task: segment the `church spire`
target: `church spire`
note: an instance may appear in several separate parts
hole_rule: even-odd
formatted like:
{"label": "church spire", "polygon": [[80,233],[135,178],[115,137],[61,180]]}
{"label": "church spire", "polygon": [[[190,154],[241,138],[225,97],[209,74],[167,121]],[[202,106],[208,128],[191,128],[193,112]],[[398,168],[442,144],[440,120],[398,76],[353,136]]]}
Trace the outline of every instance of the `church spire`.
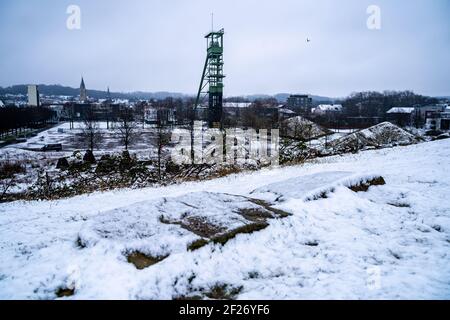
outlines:
{"label": "church spire", "polygon": [[83,102],[87,101],[87,94],[85,85],[83,77],[82,76],[80,87],[80,101]]}

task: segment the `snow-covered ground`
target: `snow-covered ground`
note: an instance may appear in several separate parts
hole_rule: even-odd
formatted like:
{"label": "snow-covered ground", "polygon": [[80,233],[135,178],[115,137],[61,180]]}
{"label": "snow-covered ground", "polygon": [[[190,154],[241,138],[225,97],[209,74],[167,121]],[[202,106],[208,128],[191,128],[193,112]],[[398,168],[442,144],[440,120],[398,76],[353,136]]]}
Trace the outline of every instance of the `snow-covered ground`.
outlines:
{"label": "snow-covered ground", "polygon": [[[414,299],[450,299],[450,183],[450,139],[439,141],[318,159],[305,165],[261,170],[257,172],[233,175],[213,180],[137,190],[121,190],[80,196],[56,201],[16,202],[0,204],[0,299],[54,299],[57,288],[75,288],[75,294],[65,299],[167,299],[192,295],[220,283],[242,288],[237,299],[368,299],[399,298]],[[195,251],[186,250],[185,245],[199,237],[178,225],[161,223],[161,215],[180,220],[189,212],[200,213],[224,223],[227,216],[236,218],[236,209],[241,204],[229,195],[267,199],[277,208],[293,214],[287,217],[271,219],[267,228],[251,234],[241,234],[224,245],[209,244]],[[166,259],[143,270],[136,269],[127,259],[123,252],[137,250],[157,256],[170,254]],[[366,192],[353,192],[341,182],[375,175],[383,176],[387,184],[372,187]],[[307,196],[317,190],[328,190],[327,197],[308,201]]]}
{"label": "snow-covered ground", "polygon": [[[70,130],[70,122],[65,122],[44,131],[33,137],[28,137],[26,142],[9,145],[1,149],[0,154],[0,161],[5,160],[29,160],[31,161],[45,159],[52,160],[72,155],[75,150],[85,150],[89,147],[82,141],[81,136],[84,126],[83,122],[74,122],[74,128]],[[142,124],[137,124],[133,140],[129,148],[130,152],[137,155],[140,158],[149,158],[154,157],[156,152],[154,147],[156,136],[156,130],[154,126],[145,124],[143,129]],[[124,148],[120,140],[120,137],[114,127],[119,125],[115,123],[109,123],[110,128],[107,129],[107,122],[98,122],[98,133],[102,136],[94,150],[96,154],[114,153],[120,153]],[[51,152],[35,151],[47,144],[62,144],[62,152]]]}

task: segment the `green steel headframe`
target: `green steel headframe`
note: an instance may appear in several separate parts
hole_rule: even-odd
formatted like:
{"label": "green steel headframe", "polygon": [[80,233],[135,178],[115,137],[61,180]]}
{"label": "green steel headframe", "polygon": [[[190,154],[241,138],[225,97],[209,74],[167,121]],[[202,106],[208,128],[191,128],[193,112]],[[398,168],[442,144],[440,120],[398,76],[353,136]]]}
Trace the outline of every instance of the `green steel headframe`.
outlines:
{"label": "green steel headframe", "polygon": [[[210,126],[216,126],[220,125],[222,117],[223,82],[224,75],[223,72],[223,43],[224,29],[219,30],[221,31],[215,32],[213,31],[206,35],[207,43],[207,54],[196,100],[195,109],[204,100],[207,95],[209,96],[208,107],[208,122]],[[205,90],[208,85],[207,92]]]}

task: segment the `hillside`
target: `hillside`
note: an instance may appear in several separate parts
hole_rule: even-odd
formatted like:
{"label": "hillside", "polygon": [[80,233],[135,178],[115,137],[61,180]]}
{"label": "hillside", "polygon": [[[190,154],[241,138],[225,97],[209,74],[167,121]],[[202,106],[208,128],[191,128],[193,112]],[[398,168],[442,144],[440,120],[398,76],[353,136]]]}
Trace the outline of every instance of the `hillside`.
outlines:
{"label": "hillside", "polygon": [[313,122],[301,116],[297,116],[295,117],[289,118],[285,120],[281,123],[281,131],[284,136],[291,137],[304,140],[308,140],[327,134],[328,130]]}
{"label": "hillside", "polygon": [[[182,98],[187,96],[180,93],[166,92],[133,92],[127,93],[115,92],[111,92],[111,97],[121,99],[129,99],[133,98],[138,99],[163,99],[169,97],[178,98]],[[80,91],[79,88],[74,88],[66,86],[56,85],[49,85],[39,84],[39,93],[50,96],[78,96]],[[15,85],[13,86],[4,88],[0,87],[0,95],[10,94],[19,95],[17,94],[27,95],[27,85]],[[107,91],[97,90],[92,90],[88,88],[88,95],[93,98],[98,99],[107,98]]]}
{"label": "hillside", "polygon": [[[164,91],[156,92],[147,92],[138,91],[134,92],[110,92],[112,98],[125,99],[129,99],[133,98],[138,99],[164,99],[168,97],[177,98],[181,98],[194,97],[194,94],[191,95],[174,92],[168,92]],[[79,88],[73,88],[68,86],[58,85],[51,85],[39,84],[39,90],[41,94],[52,96],[50,95],[59,96],[79,96]],[[17,85],[6,87],[0,87],[0,96],[8,94],[19,95],[27,95],[27,85],[23,84],[21,85]],[[280,103],[286,103],[287,97],[291,94],[285,93],[281,93],[273,95],[257,94],[244,96],[243,98],[253,101],[257,99],[274,98]],[[87,88],[90,97],[98,99],[107,98],[107,90],[92,90]],[[315,101],[321,101],[330,102],[336,100],[333,98],[312,95],[311,98]]]}
{"label": "hillside", "polygon": [[381,299],[448,299],[450,295],[450,206],[447,200],[450,180],[447,168],[450,155],[450,140],[431,142],[324,158],[304,165],[269,169],[212,180],[164,187],[96,193],[56,201],[18,202],[0,204],[0,271],[0,298],[5,299],[165,299],[179,298],[228,299]]}
{"label": "hillside", "polygon": [[362,149],[384,147],[400,145],[408,145],[417,142],[416,137],[399,127],[389,122],[384,122],[350,134],[339,139],[335,140],[330,143],[330,147],[336,152],[341,153],[358,151]]}

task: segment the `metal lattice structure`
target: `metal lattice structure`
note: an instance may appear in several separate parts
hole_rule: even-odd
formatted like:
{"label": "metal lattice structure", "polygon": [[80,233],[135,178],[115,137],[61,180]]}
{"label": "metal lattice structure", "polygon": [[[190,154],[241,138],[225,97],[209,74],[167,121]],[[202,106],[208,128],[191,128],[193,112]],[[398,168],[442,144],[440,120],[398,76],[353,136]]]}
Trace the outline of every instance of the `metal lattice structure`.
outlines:
{"label": "metal lattice structure", "polygon": [[207,96],[209,97],[208,104],[208,124],[212,127],[221,127],[222,113],[223,86],[223,78],[225,77],[223,73],[223,43],[224,29],[217,32],[213,31],[209,33],[204,37],[207,39],[207,53],[196,101],[195,108],[197,108]]}

